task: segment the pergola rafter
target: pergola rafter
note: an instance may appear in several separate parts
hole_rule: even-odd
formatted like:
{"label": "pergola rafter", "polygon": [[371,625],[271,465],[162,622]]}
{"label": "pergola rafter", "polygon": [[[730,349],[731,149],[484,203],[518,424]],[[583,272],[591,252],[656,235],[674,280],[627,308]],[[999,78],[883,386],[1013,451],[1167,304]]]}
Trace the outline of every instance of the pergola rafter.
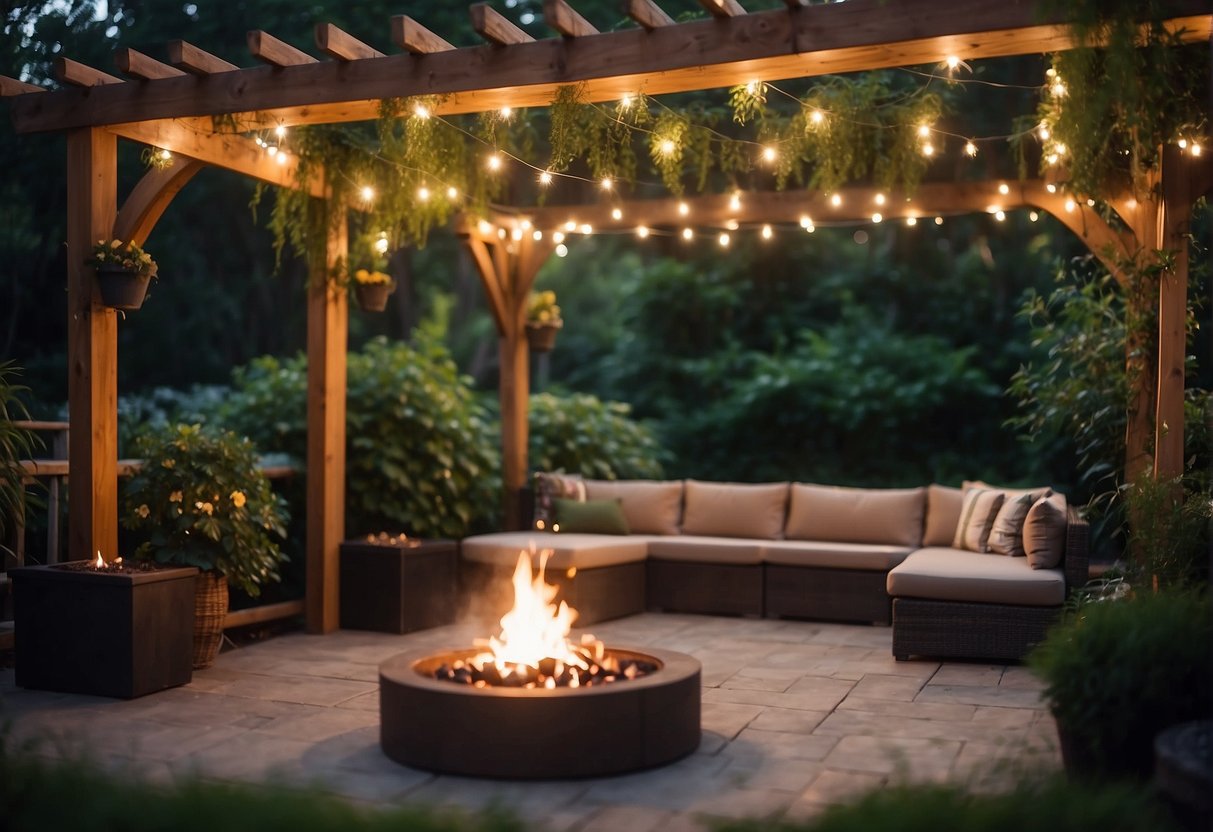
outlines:
{"label": "pergola rafter", "polygon": [[[115,60],[129,82],[66,58],[55,59],[55,75],[67,88],[53,91],[0,76],[0,96],[10,97],[17,132],[68,131],[69,402],[73,419],[88,426],[71,432],[69,537],[71,557],[117,554],[116,313],[100,304],[81,255],[95,240],[115,234],[142,241],[180,188],[206,163],[277,185],[296,188],[296,159],[270,156],[242,133],[283,126],[377,119],[382,100],[421,95],[441,97],[437,115],[549,105],[560,87],[580,83],[584,100],[596,103],[639,93],[654,95],[945,61],[950,54],[969,60],[1065,50],[1075,46],[1064,9],[1039,17],[1035,0],[860,0],[814,6],[787,0],[783,9],[748,14],[737,0],[700,0],[711,18],[677,24],[652,0],[627,0],[623,9],[638,27],[600,34],[564,0],[547,0],[544,20],[559,36],[536,41],[486,5],[472,6],[473,29],[489,44],[457,48],[405,15],[391,18],[391,41],[405,52],[386,56],[330,23],[316,26],[316,45],[330,60],[320,60],[260,30],[249,33],[248,48],[260,66],[241,68],[181,40],[166,44],[167,63],[127,48]],[[1167,477],[1182,470],[1186,265],[1184,240],[1193,199],[1209,190],[1213,176],[1167,149],[1156,189],[1116,197],[1112,203],[1131,231],[1114,230],[1096,214],[1035,182],[1009,183],[1005,194],[993,183],[923,184],[910,201],[923,215],[1035,205],[1067,224],[1123,280],[1116,263],[1164,247],[1182,252],[1160,287],[1157,399],[1137,398],[1155,412],[1154,474]],[[348,245],[343,206],[329,205],[339,215],[330,223],[323,260],[312,263],[308,294],[308,356],[307,606],[309,630],[323,632],[337,627],[337,551],[344,528],[346,297],[325,279]],[[509,512],[526,475],[528,371],[524,305],[538,270],[554,246],[551,234],[522,233],[524,220],[540,231],[569,208],[499,209],[483,222],[464,217],[459,227],[482,279],[499,334],[504,466]],[[813,193],[748,194],[744,222],[794,222],[804,212],[822,221],[870,218],[872,212],[872,189],[848,188],[838,209]],[[689,199],[694,217],[682,217],[677,199],[622,203],[625,223],[669,226],[731,220],[726,196]],[[135,140],[185,157],[173,169],[148,173],[118,211],[116,138]],[[1206,0],[1172,0],[1166,25],[1186,42],[1209,41],[1213,17]],[[617,205],[577,207],[582,222],[610,228]],[[327,195],[320,173],[303,185],[322,212]],[[1131,414],[1130,450],[1147,439],[1140,414]],[[885,217],[905,216],[905,195],[888,194]],[[214,115],[235,126],[216,130]]]}

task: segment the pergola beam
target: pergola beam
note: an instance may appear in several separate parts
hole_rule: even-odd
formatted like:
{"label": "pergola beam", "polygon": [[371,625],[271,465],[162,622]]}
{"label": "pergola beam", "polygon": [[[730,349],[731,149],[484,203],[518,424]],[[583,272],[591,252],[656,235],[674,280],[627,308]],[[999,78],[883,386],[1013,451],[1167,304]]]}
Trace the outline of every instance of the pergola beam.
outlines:
{"label": "pergola beam", "polygon": [[113,238],[132,242],[143,247],[150,233],[172,200],[203,166],[202,162],[189,159],[180,159],[167,168],[150,170],[139,181],[119,210],[114,225]]}
{"label": "pergola beam", "polygon": [[0,98],[4,98],[32,93],[44,92],[47,90],[40,86],[28,83],[6,76],[0,75]]}
{"label": "pergola beam", "polygon": [[318,63],[317,59],[264,31],[260,30],[252,30],[247,33],[247,42],[250,53],[256,58],[268,64],[277,69]]}
{"label": "pergola beam", "polygon": [[469,7],[469,12],[473,30],[483,38],[498,46],[507,46],[532,42],[533,38],[508,20],[486,3],[479,3]]}
{"label": "pergola beam", "polygon": [[701,6],[711,15],[716,18],[724,19],[746,14],[746,10],[735,0],[699,0]]}
{"label": "pergola beam", "polygon": [[624,13],[645,29],[651,30],[666,26],[671,26],[675,24],[674,20],[652,0],[626,0],[624,7]]}
{"label": "pergola beam", "polygon": [[[375,120],[381,99],[422,95],[450,95],[440,112],[451,113],[549,105],[559,86],[583,82],[587,101],[605,101],[636,93],[661,94],[730,86],[759,78],[767,81],[938,62],[955,53],[967,60],[1063,50],[1074,45],[1064,10],[1041,20],[1033,0],[904,0],[892,6],[878,0],[853,1],[809,7],[792,14],[780,9],[723,19],[701,20],[654,28],[619,30],[568,43],[564,38],[457,49],[420,56],[401,54],[369,61],[319,62],[270,68],[256,67],[218,75],[202,86],[187,77],[167,79],[15,98],[11,109],[19,133],[162,118],[257,112],[280,125]],[[1183,32],[1184,41],[1207,41],[1213,32],[1213,17],[1205,0],[1175,0],[1168,27]]]}
{"label": "pergola beam", "polygon": [[454,46],[419,23],[411,17],[406,15],[400,15],[391,17],[391,28],[393,44],[415,55],[423,55],[454,50]]}
{"label": "pergola beam", "polygon": [[163,63],[131,48],[122,48],[115,53],[115,65],[123,74],[142,80],[153,80],[183,76],[187,74],[181,70]]}
{"label": "pergola beam", "polygon": [[315,41],[318,48],[335,59],[345,61],[384,57],[383,53],[349,34],[331,23],[317,23],[314,32]]}
{"label": "pergola beam", "polygon": [[113,85],[119,85],[124,83],[121,79],[109,74],[66,57],[58,57],[54,59],[53,72],[54,76],[62,83],[78,87],[90,88],[98,86]]}
{"label": "pergola beam", "polygon": [[167,42],[166,49],[170,64],[196,76],[204,76],[238,70],[241,68],[183,40],[178,39]]}
{"label": "pergola beam", "polygon": [[566,38],[574,38],[597,34],[598,30],[583,17],[564,0],[544,0],[543,9],[543,16],[547,24]]}

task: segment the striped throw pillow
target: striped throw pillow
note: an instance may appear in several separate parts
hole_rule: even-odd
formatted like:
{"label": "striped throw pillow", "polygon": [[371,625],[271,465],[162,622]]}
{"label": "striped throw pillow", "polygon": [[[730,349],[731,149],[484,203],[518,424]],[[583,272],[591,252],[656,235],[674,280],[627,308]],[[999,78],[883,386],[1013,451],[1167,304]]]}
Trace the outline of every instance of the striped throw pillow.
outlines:
{"label": "striped throw pillow", "polygon": [[988,550],[993,553],[1007,556],[1022,557],[1026,556],[1023,539],[1023,527],[1029,511],[1037,500],[1048,495],[1051,491],[1046,490],[1025,493],[1013,496],[1008,494],[992,525],[988,541]]}
{"label": "striped throw pillow", "polygon": [[973,488],[965,492],[960,517],[953,540],[953,547],[983,553],[987,551],[988,539],[995,519],[1005,499],[1004,492],[977,488]]}

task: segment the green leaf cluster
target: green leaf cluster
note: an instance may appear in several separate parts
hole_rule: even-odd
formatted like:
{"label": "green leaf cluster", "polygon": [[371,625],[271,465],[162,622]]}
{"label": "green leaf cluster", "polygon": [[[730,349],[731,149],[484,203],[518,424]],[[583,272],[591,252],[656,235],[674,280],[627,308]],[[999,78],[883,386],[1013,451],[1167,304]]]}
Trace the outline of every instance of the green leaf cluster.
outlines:
{"label": "green leaf cluster", "polygon": [[258,596],[263,585],[280,579],[280,564],[287,558],[273,538],[285,538],[288,515],[285,499],[275,494],[260,468],[252,442],[232,432],[179,423],[141,437],[135,447],[144,464],[124,483],[121,516],[124,527],[147,534],[135,556],[167,564],[185,565],[219,573],[251,596]]}
{"label": "green leaf cluster", "polygon": [[662,460],[665,455],[650,427],[631,419],[631,406],[618,402],[605,402],[590,394],[573,394],[561,397],[546,393],[531,395],[529,414],[530,435],[529,444],[530,465],[534,470],[574,472],[593,479],[660,479],[663,474]]}
{"label": "green leaf cluster", "polygon": [[1082,606],[1050,631],[1047,637],[1029,656],[1029,664],[1046,683],[1045,695],[1061,729],[1069,734],[1082,754],[1105,776],[1148,778],[1154,764],[1153,741],[1157,733],[1172,725],[1213,715],[1213,613],[1207,593],[1183,592],[1152,592],[1139,585],[1136,596],[1128,600],[1094,602]]}
{"label": "green leaf cluster", "polygon": [[16,426],[15,421],[28,419],[29,415],[19,396],[29,389],[15,382],[21,371],[12,361],[2,361],[0,365],[0,541],[6,540],[12,529],[23,527],[27,499],[24,470],[19,461],[33,458],[35,450],[42,447],[41,441],[31,430]]}

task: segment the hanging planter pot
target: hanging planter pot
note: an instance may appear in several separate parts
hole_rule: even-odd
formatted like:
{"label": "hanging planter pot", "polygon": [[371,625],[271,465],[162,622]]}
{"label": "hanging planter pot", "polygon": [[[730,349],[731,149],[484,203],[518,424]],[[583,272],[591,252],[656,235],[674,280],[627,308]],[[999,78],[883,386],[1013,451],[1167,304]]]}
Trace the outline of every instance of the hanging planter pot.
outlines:
{"label": "hanging planter pot", "polygon": [[552,324],[540,325],[529,324],[525,327],[530,350],[536,353],[548,353],[554,348],[556,337],[560,327]]}
{"label": "hanging planter pot", "polygon": [[95,271],[101,300],[105,306],[117,309],[132,311],[140,309],[144,301],[151,276],[147,274],[116,267],[98,266]]}
{"label": "hanging planter pot", "polygon": [[355,296],[359,305],[364,311],[381,312],[385,310],[388,298],[396,288],[394,283],[371,283],[365,284],[359,283],[354,286]]}

